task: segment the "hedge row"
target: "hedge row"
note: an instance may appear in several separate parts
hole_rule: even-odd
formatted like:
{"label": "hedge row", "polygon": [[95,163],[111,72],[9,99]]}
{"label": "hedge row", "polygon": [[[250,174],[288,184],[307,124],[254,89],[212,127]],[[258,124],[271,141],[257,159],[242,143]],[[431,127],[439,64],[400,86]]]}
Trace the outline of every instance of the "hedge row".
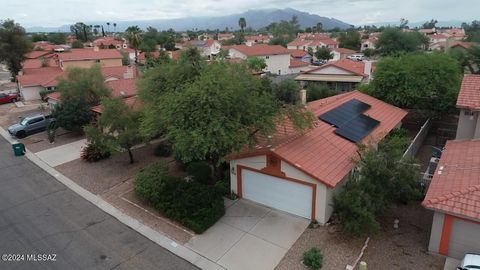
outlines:
{"label": "hedge row", "polygon": [[203,185],[194,181],[187,182],[182,179],[170,176],[168,172],[168,167],[162,163],[156,163],[145,169],[138,174],[135,179],[134,188],[137,195],[151,204],[156,209],[167,217],[175,220],[197,233],[201,233],[217,222],[225,213],[222,191],[219,187],[215,186]]}

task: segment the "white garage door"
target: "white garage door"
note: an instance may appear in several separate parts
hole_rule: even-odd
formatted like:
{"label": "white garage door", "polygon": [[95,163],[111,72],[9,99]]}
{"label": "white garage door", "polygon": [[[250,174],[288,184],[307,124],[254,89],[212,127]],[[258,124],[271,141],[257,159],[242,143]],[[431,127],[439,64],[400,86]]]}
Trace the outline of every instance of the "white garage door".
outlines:
{"label": "white garage door", "polygon": [[472,222],[470,222],[455,218],[453,222],[450,238],[448,255],[453,258],[462,259],[465,253],[480,253],[480,224]]}
{"label": "white garage door", "polygon": [[312,203],[312,187],[268,175],[247,170],[242,170],[242,188],[243,198],[245,198],[262,204],[277,209],[303,217],[311,219]]}

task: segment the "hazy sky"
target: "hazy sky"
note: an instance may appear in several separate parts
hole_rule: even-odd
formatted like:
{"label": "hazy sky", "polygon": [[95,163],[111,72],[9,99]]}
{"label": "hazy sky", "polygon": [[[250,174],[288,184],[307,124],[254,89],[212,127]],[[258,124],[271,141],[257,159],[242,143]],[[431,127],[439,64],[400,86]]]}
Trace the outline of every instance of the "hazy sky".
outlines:
{"label": "hazy sky", "polygon": [[37,26],[58,26],[79,21],[111,21],[177,18],[193,16],[217,16],[240,13],[249,9],[276,8],[284,8],[289,7],[323,16],[336,18],[351,24],[359,25],[377,22],[394,22],[403,17],[408,19],[412,22],[424,21],[434,18],[438,20],[452,20],[471,21],[480,17],[480,0],[288,0],[148,0],[27,0],[0,0],[0,20],[11,18],[26,27]]}

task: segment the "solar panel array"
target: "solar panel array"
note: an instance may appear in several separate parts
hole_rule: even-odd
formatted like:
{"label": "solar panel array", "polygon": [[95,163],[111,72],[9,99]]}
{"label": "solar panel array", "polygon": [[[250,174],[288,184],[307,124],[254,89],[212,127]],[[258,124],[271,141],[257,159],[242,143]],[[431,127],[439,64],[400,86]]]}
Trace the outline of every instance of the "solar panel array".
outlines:
{"label": "solar panel array", "polygon": [[359,141],[369,134],[380,122],[362,113],[371,107],[370,105],[355,99],[349,101],[319,116],[319,119],[337,127],[335,133],[355,143]]}

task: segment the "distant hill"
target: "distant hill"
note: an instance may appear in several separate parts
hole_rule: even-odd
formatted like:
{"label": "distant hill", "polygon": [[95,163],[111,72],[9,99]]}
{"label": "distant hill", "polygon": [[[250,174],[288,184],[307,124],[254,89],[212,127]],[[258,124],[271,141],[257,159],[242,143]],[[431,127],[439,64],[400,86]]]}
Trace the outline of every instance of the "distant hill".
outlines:
{"label": "distant hill", "polygon": [[[155,20],[121,21],[117,22],[117,31],[123,31],[129,26],[136,25],[145,30],[149,25],[160,30],[165,30],[172,28],[177,31],[182,31],[194,29],[204,30],[208,29],[212,30],[217,29],[223,30],[227,27],[230,29],[238,29],[238,21],[240,17],[245,17],[248,26],[256,30],[266,26],[274,22],[278,22],[282,20],[290,20],[295,14],[302,28],[315,25],[320,21],[323,25],[324,29],[331,29],[337,27],[343,29],[350,28],[350,25],[337,19],[324,17],[318,15],[300,11],[289,8],[284,9],[271,9],[249,10],[243,13],[225,16],[215,17],[195,17],[175,19]],[[58,27],[33,27],[27,28],[27,32],[70,32],[69,24]],[[105,22],[92,21],[90,22],[84,22],[88,25],[105,24]],[[114,28],[110,26],[111,31]]]}

